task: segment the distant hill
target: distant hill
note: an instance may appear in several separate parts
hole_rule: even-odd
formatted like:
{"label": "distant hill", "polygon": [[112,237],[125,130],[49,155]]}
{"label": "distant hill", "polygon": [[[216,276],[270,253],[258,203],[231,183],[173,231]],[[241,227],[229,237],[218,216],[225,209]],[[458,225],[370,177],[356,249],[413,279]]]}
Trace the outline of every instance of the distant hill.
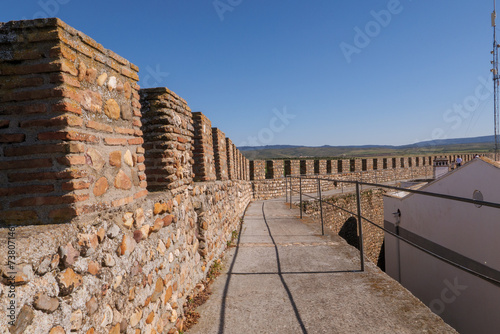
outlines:
{"label": "distant hill", "polygon": [[387,145],[369,145],[347,146],[333,146],[327,145],[316,147],[285,145],[271,145],[255,147],[249,146],[238,147],[247,158],[252,160],[261,159],[307,158],[328,158],[351,157],[385,156],[402,155],[422,155],[431,154],[435,155],[461,152],[478,153],[491,152],[494,147],[494,136],[480,136],[482,137],[447,139],[421,142],[408,145],[395,146]]}

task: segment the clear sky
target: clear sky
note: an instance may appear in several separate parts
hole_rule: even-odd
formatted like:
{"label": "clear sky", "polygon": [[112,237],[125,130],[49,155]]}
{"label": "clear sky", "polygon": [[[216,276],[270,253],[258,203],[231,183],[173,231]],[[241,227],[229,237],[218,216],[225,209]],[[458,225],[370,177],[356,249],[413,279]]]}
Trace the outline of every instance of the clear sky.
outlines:
{"label": "clear sky", "polygon": [[201,111],[237,145],[265,145],[286,144],[316,146],[326,145],[407,144],[425,140],[493,135],[493,99],[490,69],[492,42],[491,13],[494,1],[420,0],[347,0],[280,1],[258,0],[120,0],[2,0],[0,6],[0,21],[56,16],[140,67],[141,87],[166,86],[185,99],[193,111]]}

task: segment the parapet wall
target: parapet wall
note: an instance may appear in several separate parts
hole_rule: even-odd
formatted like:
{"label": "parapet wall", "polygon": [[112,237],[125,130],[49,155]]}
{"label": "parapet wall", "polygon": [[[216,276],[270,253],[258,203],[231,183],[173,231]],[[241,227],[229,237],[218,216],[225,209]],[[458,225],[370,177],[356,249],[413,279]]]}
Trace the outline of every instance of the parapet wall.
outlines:
{"label": "parapet wall", "polygon": [[193,178],[193,159],[192,146],[194,129],[191,111],[185,100],[181,98],[167,88],[153,88],[140,90],[143,119],[143,129],[145,142],[144,147],[146,151],[145,155],[146,171],[148,183],[148,190],[153,191],[172,190],[177,189],[182,191],[186,186],[192,184]]}
{"label": "parapet wall", "polygon": [[[433,160],[442,156],[414,156],[412,157],[392,157],[326,160],[303,159],[299,160],[272,160],[268,161],[260,160],[251,161],[250,178],[253,182],[255,199],[267,199],[285,196],[285,175],[302,176],[312,178],[320,177],[325,179],[351,181],[357,180],[372,183],[385,183],[399,180],[422,179],[428,179],[433,178]],[[303,179],[302,188],[304,192],[316,192],[318,187],[316,179]],[[339,189],[343,187],[342,182],[322,182],[321,186],[323,190]],[[473,159],[475,155],[469,154],[461,154],[464,163]],[[459,155],[448,155],[444,158],[449,160],[451,166]],[[298,191],[299,187],[299,179],[292,179],[292,188]]]}
{"label": "parapet wall", "polygon": [[[48,333],[70,332],[93,333],[145,332],[174,333],[182,329],[184,303],[200,286],[214,260],[218,258],[239,225],[245,208],[253,197],[248,168],[249,163],[221,130],[213,130],[207,117],[200,113],[193,116],[187,102],[166,88],[140,89],[138,85],[138,67],[57,19],[0,23],[0,183],[0,239],[14,238],[15,248],[6,242],[0,243],[0,301],[2,305],[1,332]],[[15,266],[7,267],[7,254],[15,254]]]}
{"label": "parapet wall", "polygon": [[24,224],[64,222],[73,217],[128,204],[146,195],[145,168],[142,144],[141,117],[137,81],[139,68],[57,19],[11,22],[0,26],[1,84],[0,110],[2,126],[0,130],[1,208],[2,221],[12,224]]}

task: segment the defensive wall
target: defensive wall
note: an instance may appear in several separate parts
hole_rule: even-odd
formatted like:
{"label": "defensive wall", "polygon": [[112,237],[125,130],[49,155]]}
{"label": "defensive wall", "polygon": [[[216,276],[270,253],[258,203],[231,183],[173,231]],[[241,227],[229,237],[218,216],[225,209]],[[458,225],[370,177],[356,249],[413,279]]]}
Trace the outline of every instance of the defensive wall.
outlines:
{"label": "defensive wall", "polygon": [[[183,328],[183,304],[199,289],[211,266],[227,246],[250,200],[284,196],[285,175],[317,175],[337,179],[362,178],[366,181],[381,182],[395,178],[430,177],[432,157],[410,157],[339,160],[292,160],[248,161],[221,129],[215,128],[203,113],[191,111],[186,101],[167,88],[139,89],[138,67],[58,19],[0,22],[0,228],[0,302],[7,317],[0,317],[0,328],[15,333],[174,333]],[[306,189],[315,190],[316,181],[303,182]]]}
{"label": "defensive wall", "polygon": [[[285,196],[286,176],[290,175],[305,177],[301,182],[298,178],[292,178],[292,189],[295,189],[294,196],[298,190],[300,181],[304,192],[316,192],[318,185],[316,178],[344,181],[352,181],[356,180],[373,183],[382,183],[400,180],[421,179],[428,179],[433,178],[433,162],[435,158],[445,157],[449,160],[450,166],[454,163],[459,155],[457,155],[386,157],[343,159],[332,159],[324,160],[306,159],[274,160],[268,161],[258,160],[250,161],[250,179],[253,184],[254,199],[266,199]],[[322,190],[340,189],[346,185],[341,182],[321,182]],[[474,158],[474,154],[459,154],[464,163]]]}

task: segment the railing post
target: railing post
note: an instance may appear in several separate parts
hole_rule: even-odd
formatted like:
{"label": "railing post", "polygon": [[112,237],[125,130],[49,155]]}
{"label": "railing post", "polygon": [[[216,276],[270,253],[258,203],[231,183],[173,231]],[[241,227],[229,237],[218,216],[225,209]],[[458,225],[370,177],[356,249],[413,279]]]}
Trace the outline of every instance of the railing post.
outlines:
{"label": "railing post", "polygon": [[299,186],[300,202],[299,200],[300,206],[300,219],[302,219],[302,177],[300,174],[299,179]]}
{"label": "railing post", "polygon": [[318,177],[318,193],[320,208],[321,223],[322,235],[324,235],[324,226],[323,215],[322,202],[321,185],[321,181]]}
{"label": "railing post", "polygon": [[286,176],[285,179],[285,204],[288,200],[288,180]]}
{"label": "railing post", "polygon": [[290,176],[290,203],[289,208],[292,209],[292,204],[293,188],[293,182],[291,174]]}
{"label": "railing post", "polygon": [[356,189],[357,205],[358,227],[358,235],[359,245],[360,255],[361,271],[364,271],[364,257],[363,240],[361,210],[361,195],[358,181],[356,181]]}

